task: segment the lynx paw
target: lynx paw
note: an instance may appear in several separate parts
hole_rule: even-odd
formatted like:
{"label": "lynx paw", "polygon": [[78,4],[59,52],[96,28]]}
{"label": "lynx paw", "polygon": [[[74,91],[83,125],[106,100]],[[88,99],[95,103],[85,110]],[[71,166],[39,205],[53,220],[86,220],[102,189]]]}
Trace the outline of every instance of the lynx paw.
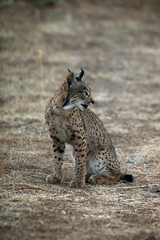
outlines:
{"label": "lynx paw", "polygon": [[85,183],[80,183],[75,181],[71,181],[70,184],[71,189],[72,188],[76,188],[76,187],[80,188],[84,188],[85,187]]}
{"label": "lynx paw", "polygon": [[101,178],[100,176],[93,175],[91,176],[90,177],[88,181],[89,183],[94,184],[99,184],[99,185],[104,183]]}
{"label": "lynx paw", "polygon": [[48,183],[57,184],[61,182],[61,179],[57,178],[57,177],[52,175],[48,175],[46,178],[46,180]]}

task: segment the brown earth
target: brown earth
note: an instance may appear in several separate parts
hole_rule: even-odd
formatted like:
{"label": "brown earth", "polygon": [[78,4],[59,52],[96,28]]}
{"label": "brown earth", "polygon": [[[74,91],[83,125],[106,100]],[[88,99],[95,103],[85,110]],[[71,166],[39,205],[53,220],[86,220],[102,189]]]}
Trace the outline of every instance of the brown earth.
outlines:
{"label": "brown earth", "polygon": [[[115,240],[160,239],[160,24],[160,18],[158,1],[153,1],[154,4],[146,4],[138,5],[138,1],[134,5],[112,4],[98,5],[86,4],[83,0],[83,4],[74,6],[66,5],[42,9],[24,3],[9,6],[1,9],[0,18],[1,23],[0,36],[0,70],[0,104],[1,108],[0,127],[0,146],[1,150],[0,171],[0,239],[6,240],[33,239],[63,239],[68,240],[72,239]],[[87,185],[84,190],[80,189],[71,189],[68,184],[73,175],[73,165],[69,145],[65,157],[65,179],[63,184],[55,185],[47,184],[44,180],[47,174],[51,173],[53,165],[51,143],[44,122],[44,115],[45,107],[49,99],[65,78],[68,68],[77,73],[81,66],[86,70],[85,80],[91,87],[96,104],[92,108],[103,121],[111,136],[122,164],[124,171],[134,174],[135,180],[132,184],[120,183],[108,186],[97,186]]]}

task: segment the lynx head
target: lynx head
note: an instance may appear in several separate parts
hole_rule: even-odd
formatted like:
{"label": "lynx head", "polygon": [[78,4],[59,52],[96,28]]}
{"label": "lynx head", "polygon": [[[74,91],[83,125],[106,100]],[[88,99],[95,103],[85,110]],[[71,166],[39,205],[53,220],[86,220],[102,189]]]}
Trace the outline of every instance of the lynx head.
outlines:
{"label": "lynx head", "polygon": [[69,74],[66,80],[63,85],[66,85],[67,87],[67,93],[63,102],[63,109],[66,110],[74,108],[78,108],[81,110],[88,108],[88,106],[94,103],[94,101],[92,98],[91,94],[91,90],[87,84],[82,80],[84,74],[84,70],[82,68],[81,71],[78,75],[75,76],[74,73],[69,70]]}

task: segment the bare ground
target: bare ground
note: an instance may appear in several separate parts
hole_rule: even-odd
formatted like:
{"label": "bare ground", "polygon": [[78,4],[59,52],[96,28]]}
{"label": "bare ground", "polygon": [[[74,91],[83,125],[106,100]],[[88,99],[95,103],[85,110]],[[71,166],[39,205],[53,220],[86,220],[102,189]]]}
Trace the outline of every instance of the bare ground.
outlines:
{"label": "bare ground", "polygon": [[[82,3],[82,5],[74,6],[67,5],[43,9],[35,8],[27,4],[15,5],[1,9],[0,19],[1,23],[0,36],[0,66],[1,70],[0,77],[0,104],[1,108],[0,127],[0,147],[1,151],[0,168],[0,239],[55,239],[93,239],[122,240],[129,239],[133,240],[142,239],[149,240],[160,239],[160,79],[160,30],[159,26],[160,18],[158,5],[140,5],[107,4],[102,6]],[[63,184],[55,185],[47,184],[44,180],[47,174],[51,173],[53,165],[51,143],[44,122],[44,111],[48,100],[66,77],[68,67],[74,72],[78,72],[81,66],[86,70],[85,80],[91,87],[96,104],[92,109],[102,119],[112,138],[124,170],[134,174],[135,180],[132,184],[120,183],[108,186],[95,186],[87,185],[85,189],[69,189],[69,182],[73,175],[73,165],[69,145],[65,157],[65,179]]]}

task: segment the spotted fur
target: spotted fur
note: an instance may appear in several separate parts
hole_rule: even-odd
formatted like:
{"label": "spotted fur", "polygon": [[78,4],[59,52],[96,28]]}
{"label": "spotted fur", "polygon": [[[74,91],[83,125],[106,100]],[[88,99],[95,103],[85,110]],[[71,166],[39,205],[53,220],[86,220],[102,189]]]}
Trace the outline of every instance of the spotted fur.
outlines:
{"label": "spotted fur", "polygon": [[132,175],[126,174],[128,175],[122,174],[119,161],[110,137],[102,122],[95,113],[88,109],[88,106],[94,103],[89,86],[81,79],[84,73],[79,75],[79,77],[75,77],[71,71],[66,80],[51,99],[47,107],[45,115],[46,122],[52,142],[54,157],[55,174],[47,176],[46,180],[51,183],[58,183],[63,181],[64,158],[63,160],[65,149],[65,143],[72,145],[74,150],[75,164],[75,174],[74,178],[70,184],[71,187],[84,187],[86,182],[93,184],[115,183],[121,179],[128,181],[133,181]]}

